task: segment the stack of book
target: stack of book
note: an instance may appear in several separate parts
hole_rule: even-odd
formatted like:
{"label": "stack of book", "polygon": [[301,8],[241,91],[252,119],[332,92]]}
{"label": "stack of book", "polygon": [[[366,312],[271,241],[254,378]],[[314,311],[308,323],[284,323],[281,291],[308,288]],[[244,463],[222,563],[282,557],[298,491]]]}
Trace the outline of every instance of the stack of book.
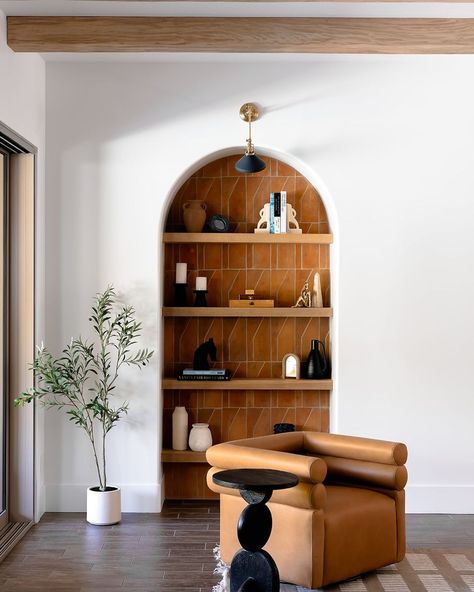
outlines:
{"label": "stack of book", "polygon": [[270,208],[269,231],[271,234],[287,233],[287,195],[285,190],[280,192],[270,192]]}
{"label": "stack of book", "polygon": [[198,381],[202,380],[211,381],[227,381],[231,379],[230,371],[225,369],[196,370],[192,369],[184,369],[178,373],[177,378],[178,380],[187,381]]}

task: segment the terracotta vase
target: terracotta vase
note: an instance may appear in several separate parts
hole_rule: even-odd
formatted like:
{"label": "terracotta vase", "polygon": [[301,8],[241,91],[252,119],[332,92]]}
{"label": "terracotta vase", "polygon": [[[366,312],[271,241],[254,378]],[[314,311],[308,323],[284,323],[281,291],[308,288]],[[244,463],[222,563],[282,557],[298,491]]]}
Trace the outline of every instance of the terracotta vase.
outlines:
{"label": "terracotta vase", "polygon": [[183,216],[184,222],[187,232],[196,233],[202,232],[206,219],[206,211],[207,207],[204,201],[200,200],[188,200],[183,205]]}

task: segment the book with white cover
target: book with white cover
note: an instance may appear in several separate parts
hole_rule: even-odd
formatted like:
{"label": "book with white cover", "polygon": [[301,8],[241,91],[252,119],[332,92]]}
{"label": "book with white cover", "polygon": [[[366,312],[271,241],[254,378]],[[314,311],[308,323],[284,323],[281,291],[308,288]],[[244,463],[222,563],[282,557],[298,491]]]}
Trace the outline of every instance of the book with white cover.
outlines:
{"label": "book with white cover", "polygon": [[280,194],[280,233],[287,233],[287,192],[283,190]]}
{"label": "book with white cover", "polygon": [[273,234],[274,232],[275,234],[275,212],[274,208],[275,202],[275,195],[272,191],[270,194],[270,198],[269,219],[269,232]]}
{"label": "book with white cover", "polygon": [[275,192],[274,195],[274,233],[277,234],[281,233],[281,199],[280,192]]}

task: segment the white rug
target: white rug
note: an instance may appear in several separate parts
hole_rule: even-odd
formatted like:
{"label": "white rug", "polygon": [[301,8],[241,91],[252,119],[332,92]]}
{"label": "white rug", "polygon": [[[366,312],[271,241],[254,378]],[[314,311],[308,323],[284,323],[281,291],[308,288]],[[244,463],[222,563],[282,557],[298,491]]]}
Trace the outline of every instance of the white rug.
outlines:
{"label": "white rug", "polygon": [[[474,592],[474,549],[421,549],[416,551],[410,550],[403,561],[397,564],[393,564],[356,578],[320,589],[323,592],[470,592]],[[213,588],[213,592],[229,592],[228,567],[220,559],[218,546],[214,550],[218,566],[215,573],[222,575],[221,583]],[[280,592],[313,592],[303,587],[281,583]]]}

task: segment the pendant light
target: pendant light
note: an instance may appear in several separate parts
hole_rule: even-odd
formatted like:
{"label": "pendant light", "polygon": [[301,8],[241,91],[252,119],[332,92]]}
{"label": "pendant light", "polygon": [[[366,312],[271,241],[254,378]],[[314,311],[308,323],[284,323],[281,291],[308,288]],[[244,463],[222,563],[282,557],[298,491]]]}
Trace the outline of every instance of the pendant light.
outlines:
{"label": "pendant light", "polygon": [[241,118],[248,123],[249,127],[246,150],[244,155],[235,165],[235,169],[240,172],[248,174],[260,172],[266,168],[266,163],[256,155],[251,135],[251,123],[257,120],[260,115],[258,108],[254,103],[247,103],[241,106],[239,113]]}

